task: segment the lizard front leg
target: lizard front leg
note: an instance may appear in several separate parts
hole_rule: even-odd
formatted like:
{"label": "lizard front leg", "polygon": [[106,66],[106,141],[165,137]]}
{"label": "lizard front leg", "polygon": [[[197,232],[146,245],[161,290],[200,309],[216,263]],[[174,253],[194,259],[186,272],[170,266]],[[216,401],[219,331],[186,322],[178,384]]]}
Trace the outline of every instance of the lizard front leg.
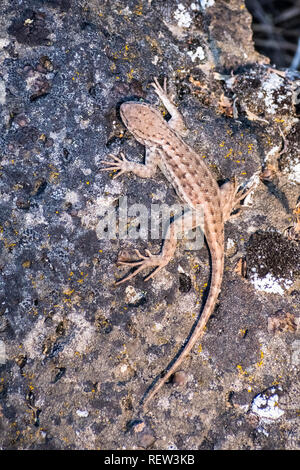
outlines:
{"label": "lizard front leg", "polygon": [[159,157],[154,148],[146,148],[145,155],[145,164],[139,163],[134,162],[127,160],[123,152],[120,153],[120,158],[112,154],[107,155],[113,160],[101,160],[100,162],[105,165],[108,167],[100,169],[100,171],[119,171],[115,176],[116,178],[125,173],[131,172],[140,177],[144,178],[148,178],[153,177],[155,173],[158,165]]}
{"label": "lizard front leg", "polygon": [[152,85],[156,93],[164,105],[168,112],[171,116],[171,118],[168,122],[169,127],[176,131],[181,135],[184,136],[188,133],[182,116],[175,105],[170,98],[167,92],[167,82],[165,78],[164,83],[163,89],[155,76],[154,81],[151,85]]}

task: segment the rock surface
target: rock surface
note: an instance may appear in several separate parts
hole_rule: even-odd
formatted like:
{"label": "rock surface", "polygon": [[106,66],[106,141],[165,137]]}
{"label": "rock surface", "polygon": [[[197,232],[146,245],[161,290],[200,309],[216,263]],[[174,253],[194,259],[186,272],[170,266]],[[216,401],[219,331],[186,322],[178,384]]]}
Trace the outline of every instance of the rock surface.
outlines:
{"label": "rock surface", "polygon": [[[0,27],[0,102],[1,118],[0,155],[0,448],[12,449],[299,449],[299,376],[300,354],[299,321],[299,206],[297,202],[300,181],[299,126],[297,119],[297,83],[269,67],[268,60],[255,52],[251,38],[251,18],[242,1],[175,1],[135,0],[107,2],[72,0],[2,0],[2,19]],[[247,209],[226,225],[226,264],[220,299],[202,340],[182,366],[180,386],[173,380],[161,390],[144,415],[136,413],[137,405],[147,388],[173,358],[188,335],[205,297],[210,270],[207,250],[186,251],[180,242],[175,259],[148,284],[140,274],[131,282],[115,288],[114,281],[126,272],[116,266],[119,250],[159,250],[161,240],[105,238],[102,223],[106,208],[116,215],[120,197],[126,196],[128,207],[138,203],[150,211],[151,204],[175,204],[178,200],[172,188],[159,172],[151,181],[125,175],[116,181],[107,173],[98,171],[106,154],[124,151],[130,160],[141,161],[143,149],[125,129],[118,115],[118,105],[129,97],[159,104],[150,84],[154,76],[167,79],[190,132],[185,140],[203,157],[219,181],[235,176],[239,182],[256,182],[255,191],[246,200]],[[128,221],[135,228],[134,216]]]}

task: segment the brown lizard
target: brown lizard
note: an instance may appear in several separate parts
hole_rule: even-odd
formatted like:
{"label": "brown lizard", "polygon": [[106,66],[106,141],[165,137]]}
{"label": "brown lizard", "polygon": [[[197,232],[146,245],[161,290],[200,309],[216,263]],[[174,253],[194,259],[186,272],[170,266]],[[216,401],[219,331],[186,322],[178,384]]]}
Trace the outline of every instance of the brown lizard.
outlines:
{"label": "brown lizard", "polygon": [[[158,166],[172,184],[180,198],[189,206],[191,217],[195,217],[195,210],[201,205],[204,218],[204,232],[211,256],[211,279],[209,293],[201,315],[185,346],[177,358],[160,378],[143,402],[144,407],[176,370],[202,335],[207,322],[214,309],[220,291],[223,274],[224,260],[224,224],[230,217],[232,211],[241,207],[240,202],[251,191],[252,187],[245,192],[238,190],[236,182],[226,182],[220,187],[203,161],[192,148],[183,141],[181,136],[185,134],[185,127],[183,119],[173,102],[169,98],[166,91],[166,81],[163,89],[155,78],[152,86],[171,116],[171,120],[165,121],[160,112],[147,103],[132,101],[121,103],[120,112],[123,122],[136,139],[146,147],[145,164],[129,162],[122,153],[120,158],[111,154],[112,161],[102,161],[107,167],[101,170],[119,170],[117,176],[130,171],[143,178],[153,177]],[[176,247],[177,235],[182,226],[180,218],[170,224],[160,254],[153,255],[146,249],[146,257],[137,250],[138,260],[134,262],[120,260],[119,264],[138,267],[135,271],[116,283],[117,285],[132,278],[145,268],[155,268],[153,272],[144,279],[147,280],[151,278],[168,263],[173,256]]]}

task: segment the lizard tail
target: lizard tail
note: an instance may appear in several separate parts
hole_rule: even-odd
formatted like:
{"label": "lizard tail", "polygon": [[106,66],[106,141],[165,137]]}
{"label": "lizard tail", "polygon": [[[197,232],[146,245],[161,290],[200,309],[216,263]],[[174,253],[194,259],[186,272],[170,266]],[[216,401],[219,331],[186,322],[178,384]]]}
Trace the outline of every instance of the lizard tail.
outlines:
{"label": "lizard tail", "polygon": [[[202,312],[197,321],[186,343],[173,361],[169,365],[164,375],[158,379],[152,390],[145,394],[141,401],[141,405],[145,409],[150,401],[176,370],[192,349],[197,341],[201,338],[208,320],[214,309],[219,293],[223,276],[224,256],[218,257],[212,256],[212,266],[210,290]],[[215,253],[214,249],[210,249],[210,253]]]}

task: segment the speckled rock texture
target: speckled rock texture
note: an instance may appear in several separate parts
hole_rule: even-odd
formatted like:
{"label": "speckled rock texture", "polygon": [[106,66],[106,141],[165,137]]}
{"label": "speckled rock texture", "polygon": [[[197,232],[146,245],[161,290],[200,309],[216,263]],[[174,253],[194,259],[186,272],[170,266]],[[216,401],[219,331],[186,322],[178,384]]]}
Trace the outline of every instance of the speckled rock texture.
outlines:
{"label": "speckled rock texture", "polygon": [[[0,445],[2,449],[298,449],[300,397],[299,376],[300,354],[299,319],[299,245],[300,225],[299,194],[300,172],[299,145],[299,84],[288,73],[279,73],[253,49],[250,17],[242,0],[194,1],[133,0],[108,2],[97,0],[1,0],[0,55]],[[153,279],[145,283],[142,275],[115,288],[114,282],[127,272],[117,265],[119,251],[134,253],[134,248],[159,252],[161,239],[105,238],[101,230],[105,209],[117,214],[121,197],[127,196],[127,205],[141,204],[150,210],[151,204],[174,204],[179,201],[173,189],[159,171],[155,178],[143,180],[128,174],[114,180],[110,172],[100,172],[100,160],[123,151],[129,159],[142,162],[144,149],[126,130],[117,111],[122,100],[142,99],[163,109],[150,85],[153,77],[168,78],[169,87],[190,131],[185,140],[202,156],[219,182],[235,176],[239,183],[254,183],[255,189],[247,198],[241,215],[226,224],[226,257],[224,277],[220,298],[203,337],[172,381],[162,388],[145,413],[137,412],[140,398],[181,348],[200,312],[209,286],[210,265],[207,247],[187,252],[180,242],[174,260]]]}

